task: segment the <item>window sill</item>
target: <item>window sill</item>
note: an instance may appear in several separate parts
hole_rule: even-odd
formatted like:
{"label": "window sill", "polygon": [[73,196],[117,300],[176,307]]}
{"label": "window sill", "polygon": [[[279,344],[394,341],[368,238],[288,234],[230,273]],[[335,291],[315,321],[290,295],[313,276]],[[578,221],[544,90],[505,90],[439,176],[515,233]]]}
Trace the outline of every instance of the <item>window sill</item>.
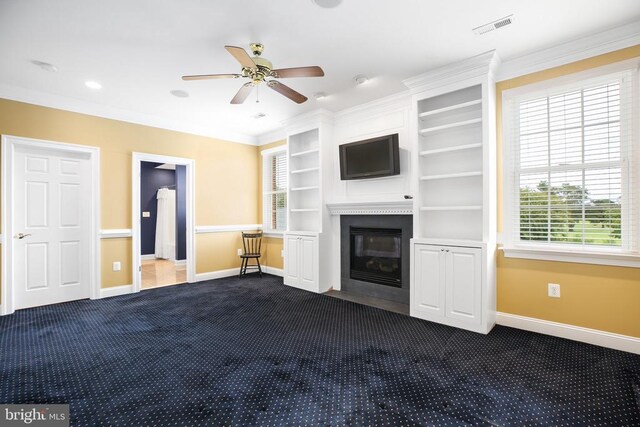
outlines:
{"label": "window sill", "polygon": [[514,258],[538,260],[601,265],[640,268],[640,254],[619,253],[600,251],[601,252],[579,251],[575,249],[553,249],[530,246],[519,246],[515,247],[503,247],[501,248],[506,258]]}

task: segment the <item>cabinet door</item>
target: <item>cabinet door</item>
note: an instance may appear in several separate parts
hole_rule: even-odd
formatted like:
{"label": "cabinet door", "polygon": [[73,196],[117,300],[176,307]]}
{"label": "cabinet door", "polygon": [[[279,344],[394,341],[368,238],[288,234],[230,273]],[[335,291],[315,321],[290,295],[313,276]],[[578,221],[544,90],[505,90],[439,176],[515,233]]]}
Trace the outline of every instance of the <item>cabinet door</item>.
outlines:
{"label": "cabinet door", "polygon": [[467,323],[479,324],[481,320],[481,293],[482,289],[481,264],[481,249],[475,248],[451,247],[445,249],[446,257],[446,316]]}
{"label": "cabinet door", "polygon": [[300,250],[300,285],[306,289],[313,290],[317,289],[318,281],[318,260],[317,245],[318,239],[315,237],[303,236],[299,238]]}
{"label": "cabinet door", "polygon": [[443,317],[445,312],[444,277],[444,249],[438,246],[417,244],[414,248],[414,281],[412,291],[412,303],[415,313],[425,315],[429,318],[438,317]]}
{"label": "cabinet door", "polygon": [[299,240],[299,236],[285,234],[284,241],[285,256],[284,263],[285,274],[284,283],[288,285],[298,285],[300,278],[300,261]]}

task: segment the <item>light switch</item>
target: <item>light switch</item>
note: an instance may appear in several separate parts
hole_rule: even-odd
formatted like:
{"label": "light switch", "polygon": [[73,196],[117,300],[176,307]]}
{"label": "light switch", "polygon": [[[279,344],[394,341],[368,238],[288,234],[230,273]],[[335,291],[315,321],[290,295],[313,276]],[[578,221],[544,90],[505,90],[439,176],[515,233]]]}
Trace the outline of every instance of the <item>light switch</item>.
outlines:
{"label": "light switch", "polygon": [[121,269],[121,263],[116,261],[115,263],[114,261],[112,267],[113,271],[120,271]]}
{"label": "light switch", "polygon": [[143,212],[142,213],[142,217],[147,218],[149,218],[151,216],[149,211],[145,211]]}

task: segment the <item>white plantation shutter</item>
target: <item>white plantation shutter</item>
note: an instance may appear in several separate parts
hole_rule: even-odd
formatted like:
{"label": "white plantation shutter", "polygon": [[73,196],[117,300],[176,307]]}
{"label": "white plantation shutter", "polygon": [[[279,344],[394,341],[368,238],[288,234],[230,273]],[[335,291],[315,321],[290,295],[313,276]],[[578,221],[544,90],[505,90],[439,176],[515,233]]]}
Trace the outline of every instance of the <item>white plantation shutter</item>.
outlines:
{"label": "white plantation shutter", "polygon": [[286,152],[283,151],[264,157],[264,168],[265,172],[263,200],[263,216],[264,228],[268,230],[277,230],[282,231],[286,230],[287,192],[287,165]]}
{"label": "white plantation shutter", "polygon": [[638,143],[633,132],[634,111],[634,73],[627,71],[584,81],[570,86],[556,87],[541,93],[520,96],[510,103],[511,134],[507,143],[511,145],[513,171],[512,217],[507,219],[511,225],[511,242],[517,244],[544,244],[556,246],[566,245],[607,250],[615,249],[626,252],[636,252],[638,239],[638,196],[640,192],[637,170]]}

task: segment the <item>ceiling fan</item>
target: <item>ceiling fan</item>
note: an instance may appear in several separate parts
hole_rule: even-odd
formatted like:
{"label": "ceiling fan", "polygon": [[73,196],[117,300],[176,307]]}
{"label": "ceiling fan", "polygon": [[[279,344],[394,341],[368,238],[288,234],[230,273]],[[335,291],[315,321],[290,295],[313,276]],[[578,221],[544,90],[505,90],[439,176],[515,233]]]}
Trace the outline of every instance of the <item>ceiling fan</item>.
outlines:
{"label": "ceiling fan", "polygon": [[264,83],[270,88],[299,104],[305,102],[308,98],[296,91],[276,80],[278,78],[309,77],[320,77],[324,76],[324,71],[319,66],[299,67],[293,68],[273,69],[272,63],[266,59],[261,57],[264,47],[261,43],[252,43],[250,46],[254,56],[250,57],[248,53],[242,48],[234,46],[225,46],[225,49],[241,64],[242,69],[240,74],[220,74],[190,75],[181,77],[184,81],[210,79],[239,78],[247,78],[251,80],[243,85],[231,101],[231,104],[242,104],[251,92],[253,87],[258,85]]}

